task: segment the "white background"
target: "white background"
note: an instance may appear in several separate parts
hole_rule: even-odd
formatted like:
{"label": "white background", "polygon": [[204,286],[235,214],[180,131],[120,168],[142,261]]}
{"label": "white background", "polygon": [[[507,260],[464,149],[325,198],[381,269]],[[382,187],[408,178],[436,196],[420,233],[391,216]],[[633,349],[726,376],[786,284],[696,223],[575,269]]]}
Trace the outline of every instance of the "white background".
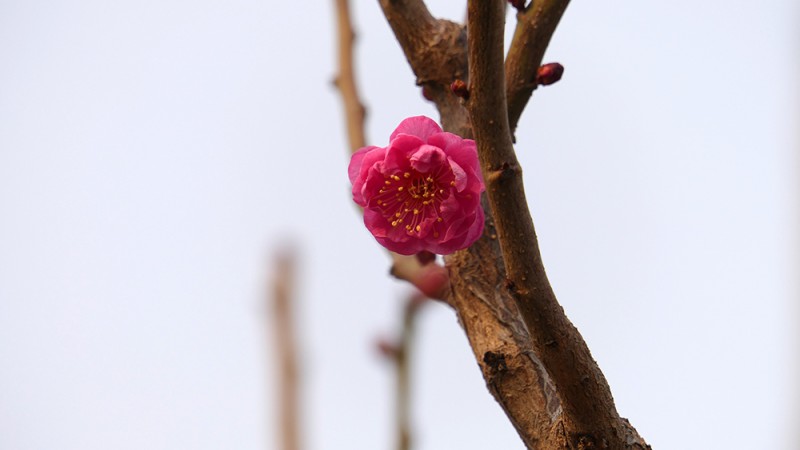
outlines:
{"label": "white background", "polygon": [[[388,260],[366,231],[349,199],[346,146],[340,101],[330,82],[335,73],[332,1],[0,1],[0,450],[100,449],[275,449],[273,366],[263,299],[271,253],[286,242],[294,242],[303,260],[298,319],[302,335],[306,449],[391,449],[391,370],[373,351],[375,337],[393,333],[406,286],[387,278]],[[797,236],[797,7],[793,1],[572,2],[545,58],[566,65],[563,81],[538,91],[519,124],[517,147],[547,269],[562,305],[586,339],[612,387],[619,408],[656,449],[796,449],[797,310],[795,285]],[[453,312],[434,304],[421,313],[415,370],[414,421],[417,450],[523,448],[517,436],[486,390]],[[354,4],[358,32],[358,74],[368,111],[369,142],[380,146],[405,116],[436,113],[422,97],[375,1]],[[464,5],[431,1],[433,13],[463,20]]]}

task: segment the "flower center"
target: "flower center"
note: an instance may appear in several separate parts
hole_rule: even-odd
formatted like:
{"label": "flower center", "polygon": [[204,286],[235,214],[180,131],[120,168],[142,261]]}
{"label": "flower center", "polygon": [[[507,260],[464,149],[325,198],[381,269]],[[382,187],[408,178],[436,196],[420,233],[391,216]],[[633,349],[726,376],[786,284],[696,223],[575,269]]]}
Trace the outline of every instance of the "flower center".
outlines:
{"label": "flower center", "polygon": [[[403,226],[409,235],[420,234],[423,229],[421,225],[428,218],[434,225],[443,221],[439,214],[439,207],[447,191],[439,183],[442,173],[430,174],[424,174],[413,171],[411,172],[399,172],[385,176],[384,186],[380,189],[375,202],[380,208],[384,216],[391,223],[392,227]],[[435,238],[439,238],[439,233],[435,228],[432,233]]]}

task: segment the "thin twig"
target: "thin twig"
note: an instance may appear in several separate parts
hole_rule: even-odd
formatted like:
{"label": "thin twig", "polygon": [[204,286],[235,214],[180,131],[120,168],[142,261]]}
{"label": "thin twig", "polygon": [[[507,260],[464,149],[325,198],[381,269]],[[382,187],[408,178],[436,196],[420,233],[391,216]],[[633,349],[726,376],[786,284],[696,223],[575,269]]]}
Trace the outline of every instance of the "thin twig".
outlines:
{"label": "thin twig", "polygon": [[564,12],[569,4],[569,0],[536,0],[531,2],[525,10],[517,13],[517,23],[505,63],[509,124],[512,134],[536,86],[536,74],[552,36]]}
{"label": "thin twig", "polygon": [[579,442],[599,444],[605,442],[612,444],[610,448],[622,448],[623,430],[608,385],[581,336],[567,318],[557,301],[545,273],[533,224],[527,205],[522,180],[522,172],[513,149],[507,113],[503,72],[503,33],[505,0],[468,0],[469,54],[471,86],[470,98],[467,105],[472,122],[487,188],[488,199],[493,214],[508,279],[507,285],[531,336],[535,352],[539,355],[555,385],[564,409],[568,441],[577,449]]}
{"label": "thin twig", "polygon": [[351,153],[366,145],[366,139],[364,129],[364,124],[366,112],[358,92],[355,76],[353,50],[355,35],[350,16],[348,0],[336,0],[338,44],[339,73],[334,82],[341,92]]}
{"label": "thin twig", "polygon": [[427,299],[419,294],[414,294],[407,301],[403,313],[403,321],[399,344],[396,353],[396,384],[395,416],[396,422],[397,450],[407,450],[411,449],[412,436],[410,419],[411,413],[411,366],[415,328],[415,324],[419,309]]}
{"label": "thin twig", "polygon": [[299,392],[297,350],[292,312],[295,262],[294,255],[287,251],[278,255],[275,259],[275,271],[272,283],[272,309],[274,336],[278,358],[279,373],[277,382],[279,399],[279,423],[280,449],[285,450],[300,450],[299,413]]}
{"label": "thin twig", "polygon": [[[355,78],[354,58],[353,54],[354,34],[348,0],[336,0],[336,6],[338,40],[339,72],[335,79],[335,83],[341,94],[344,107],[350,153],[354,152],[366,145],[366,140],[364,128],[365,110],[359,95]],[[422,265],[414,256],[405,256],[390,252],[392,263],[391,275],[409,282],[429,297],[446,301],[450,291],[446,273],[442,267],[435,264]],[[412,6],[403,12],[411,14],[414,20],[418,20],[421,26],[425,24],[429,26],[428,19],[433,20],[422,4],[422,9],[412,7],[415,2],[401,2],[399,4],[408,3]],[[433,283],[441,278],[444,273],[444,282]]]}

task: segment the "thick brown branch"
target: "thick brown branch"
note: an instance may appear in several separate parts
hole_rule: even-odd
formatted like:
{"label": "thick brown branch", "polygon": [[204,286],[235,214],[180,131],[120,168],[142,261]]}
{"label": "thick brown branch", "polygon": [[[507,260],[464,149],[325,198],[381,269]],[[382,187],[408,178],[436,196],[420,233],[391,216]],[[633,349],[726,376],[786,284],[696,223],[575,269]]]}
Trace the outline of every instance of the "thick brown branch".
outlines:
{"label": "thick brown branch", "polygon": [[470,98],[467,104],[475,135],[487,188],[487,196],[494,219],[507,276],[507,288],[514,299],[532,340],[533,347],[555,385],[564,413],[562,420],[563,433],[569,448],[582,448],[594,445],[600,448],[626,448],[625,429],[616,411],[609,387],[581,336],[567,318],[557,301],[545,273],[532,220],[527,205],[522,180],[522,173],[513,149],[508,119],[502,54],[505,0],[468,0]]}
{"label": "thick brown branch", "polygon": [[300,450],[299,413],[299,397],[297,351],[292,312],[292,291],[294,283],[294,256],[287,252],[277,256],[274,277],[272,283],[272,325],[277,353],[278,368],[279,422],[280,450]]}
{"label": "thick brown branch", "polygon": [[467,80],[467,65],[465,48],[466,36],[464,28],[460,25],[450,21],[433,18],[422,0],[379,0],[384,14],[417,78],[416,82],[424,88],[428,98],[435,103],[441,115],[441,122],[444,129],[466,137],[470,136],[471,132],[465,110],[460,99],[450,91],[450,84],[456,79]]}
{"label": "thick brown branch", "polygon": [[505,63],[509,123],[512,133],[516,128],[519,120],[536,86],[536,75],[552,36],[570,0],[535,0],[523,11],[517,12],[517,24]]}
{"label": "thick brown branch", "polygon": [[[482,238],[468,249],[446,257],[452,292],[449,302],[455,309],[483,375],[489,390],[504,410],[528,449],[558,448],[547,444],[560,442],[558,425],[562,409],[554,387],[543,365],[534,352],[528,333],[513,300],[505,288],[505,271],[490,212],[484,200],[486,215],[486,229]],[[450,80],[468,80],[466,40],[461,28],[450,22],[442,21],[440,27],[432,27],[436,33],[425,35],[403,11],[412,3],[417,10],[424,7],[420,1],[404,2],[381,1],[381,5],[414,72],[432,95],[440,113],[443,128],[467,138],[472,138],[471,125],[462,101],[450,92]],[[432,50],[437,42],[449,42],[450,48]],[[458,39],[447,39],[456,29],[460,32]]]}
{"label": "thick brown branch", "polygon": [[561,415],[561,406],[554,387],[541,362],[533,351],[527,331],[521,319],[516,305],[506,289],[506,277],[503,263],[491,218],[488,218],[484,237],[464,251],[446,257],[454,292],[451,301],[457,312],[489,390],[503,409],[528,449],[543,449]]}

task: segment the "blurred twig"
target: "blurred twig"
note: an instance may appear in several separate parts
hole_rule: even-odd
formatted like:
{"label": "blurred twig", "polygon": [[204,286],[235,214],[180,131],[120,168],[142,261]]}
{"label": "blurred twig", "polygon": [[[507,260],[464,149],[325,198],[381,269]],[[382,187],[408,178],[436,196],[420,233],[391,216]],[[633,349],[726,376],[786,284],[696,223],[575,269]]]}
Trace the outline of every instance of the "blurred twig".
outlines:
{"label": "blurred twig", "polygon": [[334,78],[334,83],[341,92],[348,135],[351,153],[366,145],[366,139],[364,129],[364,124],[366,112],[359,95],[355,78],[353,50],[355,35],[350,16],[348,0],[335,0],[338,38],[338,58],[339,62],[338,75]]}
{"label": "blurred twig", "polygon": [[287,250],[278,254],[275,258],[275,267],[271,287],[273,328],[279,369],[277,382],[279,399],[279,428],[280,450],[300,450],[299,427],[299,392],[297,350],[292,310],[293,304],[295,268],[295,255]]}
{"label": "blurred twig", "polygon": [[396,450],[410,450],[412,441],[411,420],[411,366],[413,345],[415,329],[415,323],[419,309],[429,299],[418,293],[410,295],[404,306],[402,326],[399,338],[396,342],[379,341],[379,350],[394,363],[396,388],[395,393],[395,420]]}

